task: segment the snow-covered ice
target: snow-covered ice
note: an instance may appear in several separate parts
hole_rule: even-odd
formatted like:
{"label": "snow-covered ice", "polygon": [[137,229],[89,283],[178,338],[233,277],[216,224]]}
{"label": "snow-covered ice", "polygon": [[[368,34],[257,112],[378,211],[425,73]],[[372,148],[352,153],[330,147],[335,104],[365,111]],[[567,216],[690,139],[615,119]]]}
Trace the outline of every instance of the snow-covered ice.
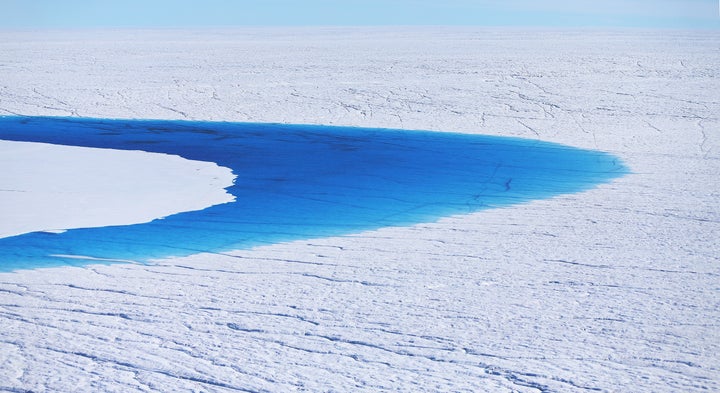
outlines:
{"label": "snow-covered ice", "polygon": [[532,31],[447,28],[257,29],[217,31],[0,32],[0,114],[187,119],[353,125],[520,136],[611,152],[623,159],[633,173],[589,191],[407,227],[395,227],[341,237],[313,239],[224,253],[207,253],[145,265],[120,264],[30,270],[0,274],[0,390],[19,391],[381,391],[720,391],[720,181],[720,120],[720,31]]}
{"label": "snow-covered ice", "polygon": [[187,160],[178,156],[132,151],[87,148],[36,143],[0,141],[0,184],[3,188],[0,192],[0,238],[36,231],[52,231],[113,225],[125,225],[146,222],[180,212],[198,210],[234,200],[224,189],[232,184],[234,177],[230,169],[220,167],[212,163]]}

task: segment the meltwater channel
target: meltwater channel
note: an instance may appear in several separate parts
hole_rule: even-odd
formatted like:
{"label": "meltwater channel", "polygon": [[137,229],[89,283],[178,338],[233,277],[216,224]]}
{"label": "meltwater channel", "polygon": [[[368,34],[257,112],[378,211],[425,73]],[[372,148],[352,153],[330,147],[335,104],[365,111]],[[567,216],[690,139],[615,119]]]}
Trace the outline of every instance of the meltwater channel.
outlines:
{"label": "meltwater channel", "polygon": [[146,262],[152,259],[208,252],[219,252],[299,239],[356,233],[360,231],[432,221],[444,216],[467,213],[585,190],[627,173],[627,169],[618,158],[608,153],[525,139],[440,132],[307,125],[148,120],[123,120],[34,117],[0,117],[0,139],[175,154],[191,160],[210,161],[232,169],[237,176],[235,184],[227,190],[236,197],[235,202],[214,206],[204,210],[177,214],[145,224],[69,230],[62,233],[37,232],[0,239],[0,271],[67,265],[79,265],[98,262],[75,257]]}

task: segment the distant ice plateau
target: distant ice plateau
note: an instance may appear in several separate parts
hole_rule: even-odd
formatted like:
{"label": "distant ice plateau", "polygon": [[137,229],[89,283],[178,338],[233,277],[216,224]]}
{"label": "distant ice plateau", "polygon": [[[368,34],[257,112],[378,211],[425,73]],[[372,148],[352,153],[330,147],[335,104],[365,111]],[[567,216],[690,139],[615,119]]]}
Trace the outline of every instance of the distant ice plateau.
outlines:
{"label": "distant ice plateau", "polygon": [[629,391],[720,391],[720,94],[720,31],[561,31],[454,28],[257,28],[228,30],[96,31],[0,31],[0,114],[273,122],[436,130],[524,137],[607,151],[621,158],[634,173],[589,191],[407,227],[395,227],[340,237],[305,240],[225,253],[205,253],[143,265],[121,264],[29,270],[0,274],[0,391],[518,391],[522,392]]}

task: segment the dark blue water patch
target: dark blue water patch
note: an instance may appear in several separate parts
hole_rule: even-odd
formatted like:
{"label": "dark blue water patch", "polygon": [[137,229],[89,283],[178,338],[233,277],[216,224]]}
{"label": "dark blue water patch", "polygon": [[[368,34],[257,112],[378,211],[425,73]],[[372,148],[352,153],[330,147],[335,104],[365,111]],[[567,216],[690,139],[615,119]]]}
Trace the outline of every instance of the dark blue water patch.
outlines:
{"label": "dark blue water patch", "polygon": [[0,117],[0,139],[173,154],[192,160],[210,161],[232,169],[237,178],[228,191],[236,197],[235,202],[214,206],[201,211],[177,214],[145,224],[70,230],[60,234],[40,232],[0,239],[0,271],[73,264],[87,264],[87,260],[64,257],[73,256],[143,262],[156,258],[188,255],[204,251],[219,252],[299,239],[347,234],[389,226],[399,226],[432,221],[444,216],[466,213],[586,190],[626,173],[627,169],[617,158],[607,153],[580,149],[536,140],[451,133],[305,125],[139,120],[117,120],[37,117]]}

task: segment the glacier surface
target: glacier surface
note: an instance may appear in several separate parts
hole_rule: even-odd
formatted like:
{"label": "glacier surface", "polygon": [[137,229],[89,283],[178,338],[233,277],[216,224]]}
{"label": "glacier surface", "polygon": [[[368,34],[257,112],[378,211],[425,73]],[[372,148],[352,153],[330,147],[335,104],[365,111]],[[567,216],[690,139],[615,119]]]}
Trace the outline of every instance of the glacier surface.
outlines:
{"label": "glacier surface", "polygon": [[609,152],[621,158],[634,173],[586,192],[442,219],[436,222],[258,247],[252,249],[160,260],[144,265],[119,264],[27,270],[0,274],[0,391],[39,391],[541,391],[720,391],[720,189],[719,185],[720,33],[713,31],[559,31],[450,28],[247,29],[186,31],[0,31],[0,113],[14,115],[217,120],[425,129],[531,138]]}

